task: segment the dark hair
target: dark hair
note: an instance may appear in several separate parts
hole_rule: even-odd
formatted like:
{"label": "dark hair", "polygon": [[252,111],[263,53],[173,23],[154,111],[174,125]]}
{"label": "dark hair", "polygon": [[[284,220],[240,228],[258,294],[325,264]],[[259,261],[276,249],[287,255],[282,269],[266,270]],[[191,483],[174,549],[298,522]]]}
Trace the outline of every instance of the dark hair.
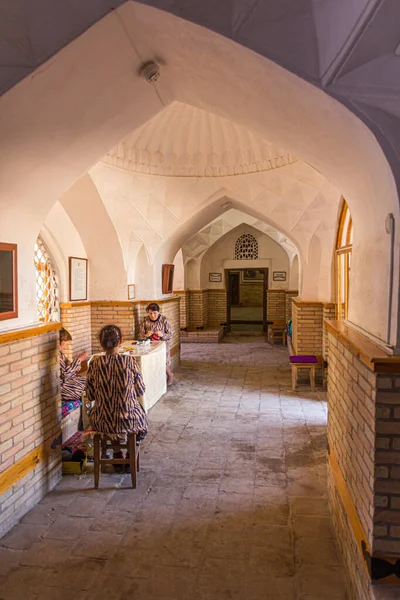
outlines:
{"label": "dark hair", "polygon": [[72,339],[72,337],[70,333],[64,328],[62,328],[59,332],[59,340],[60,344],[65,341],[71,341]]}
{"label": "dark hair", "polygon": [[146,312],[149,311],[155,311],[159,312],[160,310],[160,308],[158,304],[156,303],[150,303],[146,308]]}
{"label": "dark hair", "polygon": [[114,325],[105,325],[101,330],[99,336],[100,343],[104,350],[108,351],[113,349],[117,347],[120,343],[122,339],[122,334],[120,328]]}

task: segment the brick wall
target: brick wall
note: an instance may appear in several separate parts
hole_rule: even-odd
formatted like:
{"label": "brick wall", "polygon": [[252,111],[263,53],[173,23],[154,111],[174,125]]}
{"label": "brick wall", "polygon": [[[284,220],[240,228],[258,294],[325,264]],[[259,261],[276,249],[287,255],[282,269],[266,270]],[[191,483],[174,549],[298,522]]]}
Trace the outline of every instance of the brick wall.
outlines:
{"label": "brick wall", "polygon": [[86,350],[90,353],[92,348],[91,325],[91,305],[90,301],[85,303],[69,303],[61,304],[60,307],[61,322],[63,327],[68,330],[72,337],[71,349],[69,359],[74,358]]}
{"label": "brick wall", "polygon": [[178,296],[180,299],[180,328],[184,328],[188,327],[189,323],[189,309],[188,292],[185,290],[181,290],[177,291],[174,291],[174,295]]}
{"label": "brick wall", "polygon": [[286,290],[286,322],[292,319],[292,298],[298,296],[298,291]]}
{"label": "brick wall", "polygon": [[223,289],[208,289],[207,292],[208,299],[207,310],[207,322],[208,326],[220,326],[221,323],[225,323],[227,319],[227,291]]}
{"label": "brick wall", "polygon": [[299,297],[292,299],[292,312],[293,346],[296,354],[303,354],[322,355],[323,339],[323,307],[322,303],[303,302]]}
{"label": "brick wall", "polygon": [[208,317],[207,310],[207,290],[189,290],[189,326],[194,327],[207,326],[207,321]]}
{"label": "brick wall", "polygon": [[[11,480],[15,480],[14,485],[5,489],[0,498],[0,537],[9,529],[56,484],[61,475],[61,456],[59,448],[50,453],[50,444],[61,433],[61,404],[59,390],[59,372],[58,331],[54,325],[54,331],[7,343],[0,342],[0,476],[9,470]],[[49,450],[47,457],[36,464],[31,456],[40,451],[42,446]],[[16,475],[18,470],[25,475],[20,478]]]}
{"label": "brick wall", "polygon": [[286,321],[286,290],[267,289],[267,320],[274,321]]}
{"label": "brick wall", "polygon": [[375,431],[374,374],[340,341],[329,332],[328,411],[328,443],[335,456],[346,482],[348,490],[363,528],[372,548],[373,534],[374,473]]}
{"label": "brick wall", "polygon": [[323,321],[322,344],[322,354],[325,360],[328,360],[329,348],[328,338],[328,334],[325,322],[336,319],[336,304],[332,303],[323,303]]}
{"label": "brick wall", "polygon": [[[327,322],[327,330],[329,362],[328,381],[328,440],[331,456],[335,457],[349,498],[373,555],[398,557],[400,553],[400,363],[385,353],[369,339],[336,322]],[[352,599],[361,600],[374,597],[356,539],[354,520],[340,490],[340,483],[330,470],[329,475],[329,502],[341,552],[348,571],[348,578]]]}
{"label": "brick wall", "polygon": [[98,336],[101,329],[104,325],[111,324],[117,325],[122,331],[123,338],[131,340],[134,336],[134,303],[122,301],[120,302],[91,302],[91,340],[92,352],[99,352],[101,349]]}
{"label": "brick wall", "polygon": [[348,597],[352,600],[368,600],[371,596],[371,588],[369,578],[363,558],[354,535],[349,517],[345,509],[332,473],[328,468],[328,495],[334,530],[336,534],[336,542],[345,568],[348,574],[346,578],[346,582],[348,590]]}
{"label": "brick wall", "polygon": [[257,283],[244,283],[240,285],[240,295],[239,302],[240,300],[240,305],[245,307],[250,306],[250,307],[257,306],[263,307],[263,282],[259,282]]}
{"label": "brick wall", "polygon": [[374,552],[400,556],[400,374],[395,375],[378,375],[376,386],[376,443],[375,466],[375,507],[374,522],[375,532],[373,548]]}

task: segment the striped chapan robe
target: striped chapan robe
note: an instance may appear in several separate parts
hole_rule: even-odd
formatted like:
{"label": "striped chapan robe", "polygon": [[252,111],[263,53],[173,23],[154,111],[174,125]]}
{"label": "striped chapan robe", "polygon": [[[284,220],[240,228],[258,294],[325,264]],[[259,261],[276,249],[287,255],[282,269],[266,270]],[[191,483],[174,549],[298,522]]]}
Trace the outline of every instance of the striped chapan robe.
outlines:
{"label": "striped chapan robe", "polygon": [[86,378],[76,375],[81,366],[81,360],[77,358],[71,362],[65,355],[64,353],[60,351],[60,371],[61,393],[61,398],[63,402],[69,402],[80,401],[86,386]]}
{"label": "striped chapan robe", "polygon": [[169,320],[163,315],[159,314],[158,318],[154,321],[147,316],[143,320],[140,326],[139,333],[139,338],[144,338],[146,333],[151,331],[154,333],[160,333],[162,336],[162,341],[166,341],[166,362],[169,367],[171,361],[170,356],[170,341],[172,338],[172,329]]}
{"label": "striped chapan robe", "polygon": [[136,433],[138,440],[144,439],[148,431],[148,423],[146,413],[136,397],[144,394],[145,387],[139,367],[135,359],[128,355],[114,354],[108,355],[95,356],[90,363],[87,376],[87,400],[94,403],[89,418],[92,428],[96,431],[110,435],[115,434],[125,434],[131,432]]}

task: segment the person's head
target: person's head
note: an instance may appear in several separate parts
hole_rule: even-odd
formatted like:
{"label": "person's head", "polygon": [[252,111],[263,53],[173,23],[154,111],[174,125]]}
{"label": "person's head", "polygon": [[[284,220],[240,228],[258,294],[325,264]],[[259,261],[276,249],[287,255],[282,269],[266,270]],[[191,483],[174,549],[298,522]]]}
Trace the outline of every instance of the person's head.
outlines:
{"label": "person's head", "polygon": [[62,328],[59,333],[60,350],[64,351],[67,349],[68,345],[72,340],[71,334],[64,328]]}
{"label": "person's head", "polygon": [[106,352],[110,352],[119,347],[122,341],[122,334],[120,328],[114,325],[105,325],[101,330],[99,336],[100,343],[102,347]]}
{"label": "person's head", "polygon": [[156,303],[151,303],[146,307],[146,311],[151,320],[157,320],[158,316],[159,316],[160,308],[158,304]]}

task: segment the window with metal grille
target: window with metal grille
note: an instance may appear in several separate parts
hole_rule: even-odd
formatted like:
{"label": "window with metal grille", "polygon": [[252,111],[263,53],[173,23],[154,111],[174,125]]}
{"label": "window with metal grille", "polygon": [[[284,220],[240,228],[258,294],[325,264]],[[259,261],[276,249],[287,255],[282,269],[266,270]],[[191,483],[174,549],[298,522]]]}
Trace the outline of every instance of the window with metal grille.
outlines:
{"label": "window with metal grille", "polygon": [[57,321],[59,310],[58,293],[57,276],[46,247],[39,236],[34,248],[34,263],[36,270],[36,298],[38,317],[40,321],[45,322]]}
{"label": "window with metal grille", "polygon": [[246,259],[258,259],[258,243],[254,236],[250,234],[244,234],[237,239],[235,246],[235,259],[239,260]]}

